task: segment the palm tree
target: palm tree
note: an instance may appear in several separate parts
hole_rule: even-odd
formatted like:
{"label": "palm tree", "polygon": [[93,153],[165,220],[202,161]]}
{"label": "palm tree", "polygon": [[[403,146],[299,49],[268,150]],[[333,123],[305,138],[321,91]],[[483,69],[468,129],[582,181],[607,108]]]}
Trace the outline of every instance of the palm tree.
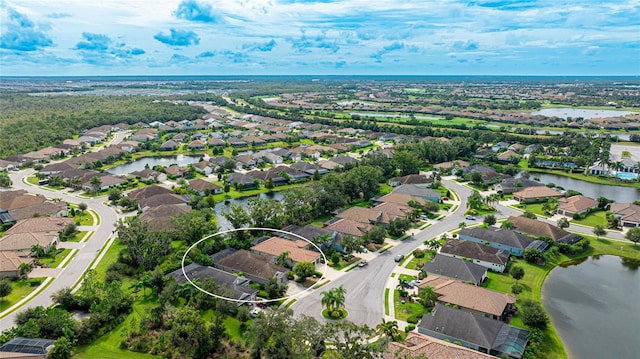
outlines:
{"label": "palm tree", "polygon": [[376,327],[378,334],[387,336],[390,340],[395,341],[399,334],[397,321],[386,321],[383,317],[382,320]]}
{"label": "palm tree", "polygon": [[433,306],[439,295],[435,292],[433,287],[428,286],[419,290],[419,299],[421,304],[427,308]]}
{"label": "palm tree", "polygon": [[501,224],[501,228],[506,229],[513,229],[514,227],[514,223],[511,221],[507,221],[509,220],[505,221]]}
{"label": "palm tree", "polygon": [[275,261],[277,265],[278,264],[284,266],[289,266],[290,262],[290,252],[288,251],[284,251],[278,256],[277,256]]}
{"label": "palm tree", "polygon": [[99,190],[102,183],[101,179],[97,176],[93,176],[90,180],[90,183],[96,194]]}
{"label": "palm tree", "polygon": [[335,303],[334,303],[336,308],[343,308],[345,303],[345,297],[346,291],[341,284],[339,287],[333,289],[334,291],[335,299]]}
{"label": "palm tree", "polygon": [[335,303],[335,296],[333,290],[328,290],[330,291],[323,291],[321,294],[321,304],[328,310],[332,310],[333,307],[334,309]]}
{"label": "palm tree", "polygon": [[30,249],[32,254],[37,258],[39,258],[45,255],[45,250],[42,246],[38,244],[34,244]]}

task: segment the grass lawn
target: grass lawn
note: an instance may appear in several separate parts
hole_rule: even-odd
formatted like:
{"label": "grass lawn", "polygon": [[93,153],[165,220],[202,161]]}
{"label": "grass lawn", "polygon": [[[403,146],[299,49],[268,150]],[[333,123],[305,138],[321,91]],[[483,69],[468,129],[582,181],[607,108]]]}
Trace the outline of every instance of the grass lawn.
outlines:
{"label": "grass lawn", "polygon": [[46,279],[44,278],[32,278],[22,281],[10,281],[13,289],[11,293],[0,301],[0,312],[1,312],[9,308],[21,300],[32,292],[37,289],[40,284]]}
{"label": "grass lawn", "polygon": [[89,345],[75,348],[75,355],[72,357],[82,359],[118,359],[122,358],[133,359],[140,359],[159,358],[159,356],[125,350],[118,348],[123,338],[122,333],[123,329],[129,328],[133,319],[139,321],[141,316],[145,311],[145,304],[138,303],[134,303],[133,310],[122,323],[113,330],[104,335]]}
{"label": "grass lawn", "polygon": [[394,289],[394,314],[395,318],[399,320],[406,321],[409,317],[414,316],[420,319],[427,310],[420,304],[416,302],[407,302],[403,303],[399,296],[399,291]]}
{"label": "grass lawn", "polygon": [[389,293],[390,289],[388,288],[385,289],[384,300],[384,307],[385,315],[389,315],[389,306],[388,301]]}
{"label": "grass lawn", "polygon": [[40,259],[43,264],[50,268],[56,268],[66,257],[72,250],[70,249],[58,249],[55,256],[53,258],[49,257],[44,257]]}
{"label": "grass lawn", "polygon": [[414,276],[406,274],[400,274],[398,280],[412,281],[416,279],[416,276]]}
{"label": "grass lawn", "polygon": [[[407,269],[420,270],[424,264],[424,263],[432,261],[432,257],[427,250],[424,257],[419,259],[414,257],[411,260],[405,267]],[[420,264],[420,266],[417,265]]]}
{"label": "grass lawn", "polygon": [[521,208],[521,209],[529,211],[539,216],[548,217],[548,214],[543,213],[542,207],[545,203],[536,203],[534,204],[524,204],[516,205],[517,208]]}
{"label": "grass lawn", "polygon": [[83,211],[80,215],[76,214],[76,216],[74,216],[75,223],[78,225],[85,226],[90,226],[94,225],[94,220],[92,215],[88,211]]}
{"label": "grass lawn", "polygon": [[30,176],[27,178],[27,182],[30,184],[35,185],[39,185],[39,179],[35,176]]}
{"label": "grass lawn", "polygon": [[103,282],[106,276],[106,273],[108,266],[117,261],[119,252],[127,247],[116,240],[109,248],[95,269],[96,275],[96,280]]}
{"label": "grass lawn", "polygon": [[579,220],[571,220],[571,224],[572,223],[580,224],[586,226],[593,227],[597,225],[603,225],[606,229],[607,222],[606,215],[606,211],[597,211],[591,213],[583,219]]}

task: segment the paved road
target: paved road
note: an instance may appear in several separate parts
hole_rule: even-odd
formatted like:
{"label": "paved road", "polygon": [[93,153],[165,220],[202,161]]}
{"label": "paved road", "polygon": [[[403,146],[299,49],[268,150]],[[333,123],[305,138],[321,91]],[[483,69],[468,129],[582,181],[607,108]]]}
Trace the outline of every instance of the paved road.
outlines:
{"label": "paved road", "polygon": [[[32,175],[36,170],[29,169],[10,173],[10,177],[13,183],[13,189],[23,189],[32,193],[41,194],[53,198],[59,198],[64,201],[77,204],[83,202],[87,204],[89,208],[96,212],[100,220],[100,225],[91,238],[86,242],[75,256],[59,274],[50,285],[20,308],[0,320],[0,332],[14,326],[14,319],[16,314],[24,309],[39,306],[48,306],[52,304],[51,295],[60,289],[74,286],[80,279],[100,250],[111,237],[115,236],[114,231],[118,216],[114,210],[103,203],[107,198],[87,199],[79,198],[64,191],[52,191],[39,186],[28,185],[22,182],[22,178]],[[119,131],[109,144],[116,144],[123,140],[126,133]]]}
{"label": "paved road", "polygon": [[386,282],[397,264],[393,259],[396,254],[408,254],[418,247],[426,240],[440,237],[442,233],[458,228],[459,223],[464,221],[464,214],[466,206],[466,199],[471,192],[468,188],[443,179],[443,185],[454,190],[461,199],[461,203],[457,210],[442,220],[419,233],[415,235],[413,239],[407,239],[369,262],[368,266],[355,269],[324,286],[299,299],[290,307],[296,316],[303,315],[311,316],[322,322],[328,321],[321,316],[322,306],[320,302],[321,292],[343,285],[346,290],[345,301],[345,306],[349,313],[349,320],[360,325],[365,324],[374,328],[384,316],[384,292]]}

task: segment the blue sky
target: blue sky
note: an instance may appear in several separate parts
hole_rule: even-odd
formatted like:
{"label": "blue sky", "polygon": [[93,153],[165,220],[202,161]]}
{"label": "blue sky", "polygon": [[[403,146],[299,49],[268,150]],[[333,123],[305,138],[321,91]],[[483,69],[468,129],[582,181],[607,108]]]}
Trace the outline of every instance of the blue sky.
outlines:
{"label": "blue sky", "polygon": [[468,1],[450,0],[430,1],[408,0],[133,0],[0,0],[0,76],[75,75],[294,75],[298,74],[395,75],[640,75],[640,0],[484,0]]}

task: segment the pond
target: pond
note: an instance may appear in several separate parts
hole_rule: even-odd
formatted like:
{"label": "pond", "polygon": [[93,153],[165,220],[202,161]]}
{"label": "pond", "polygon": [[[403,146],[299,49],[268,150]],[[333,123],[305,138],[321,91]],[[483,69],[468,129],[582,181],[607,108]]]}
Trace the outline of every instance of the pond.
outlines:
{"label": "pond", "polygon": [[[222,215],[222,212],[229,208],[233,203],[238,203],[245,207],[250,197],[243,197],[245,198],[230,199],[226,201],[216,203],[214,209],[215,214],[217,219],[217,224],[220,228],[220,230],[225,230],[234,229],[230,222]],[[258,195],[262,198],[279,200],[280,201],[283,197],[281,193],[275,192],[265,193]]]}
{"label": "pond", "polygon": [[177,164],[183,166],[199,162],[203,155],[177,155],[175,156],[147,157],[138,159],[130,163],[126,163],[107,170],[107,172],[116,175],[124,175],[132,172],[144,170],[147,165],[151,168],[156,165],[160,165],[166,167],[173,164]]}
{"label": "pond", "polygon": [[640,188],[597,184],[578,180],[571,178],[553,174],[537,173],[531,173],[531,179],[538,178],[541,182],[546,184],[550,182],[562,187],[566,190],[572,189],[580,192],[584,195],[591,198],[596,199],[601,196],[614,200],[620,203],[626,203],[635,201],[640,199]]}
{"label": "pond", "polygon": [[541,115],[549,117],[553,116],[566,119],[570,117],[573,118],[581,117],[585,119],[614,117],[635,114],[635,112],[625,111],[619,110],[597,109],[564,108],[549,108],[547,109],[543,109],[530,113],[533,115]]}
{"label": "pond", "polygon": [[640,274],[637,261],[624,260],[615,256],[589,257],[582,262],[563,267],[556,267],[549,274],[542,288],[542,303],[549,314],[554,327],[565,345],[569,358],[637,358],[640,351],[640,339],[638,328],[640,321]]}

